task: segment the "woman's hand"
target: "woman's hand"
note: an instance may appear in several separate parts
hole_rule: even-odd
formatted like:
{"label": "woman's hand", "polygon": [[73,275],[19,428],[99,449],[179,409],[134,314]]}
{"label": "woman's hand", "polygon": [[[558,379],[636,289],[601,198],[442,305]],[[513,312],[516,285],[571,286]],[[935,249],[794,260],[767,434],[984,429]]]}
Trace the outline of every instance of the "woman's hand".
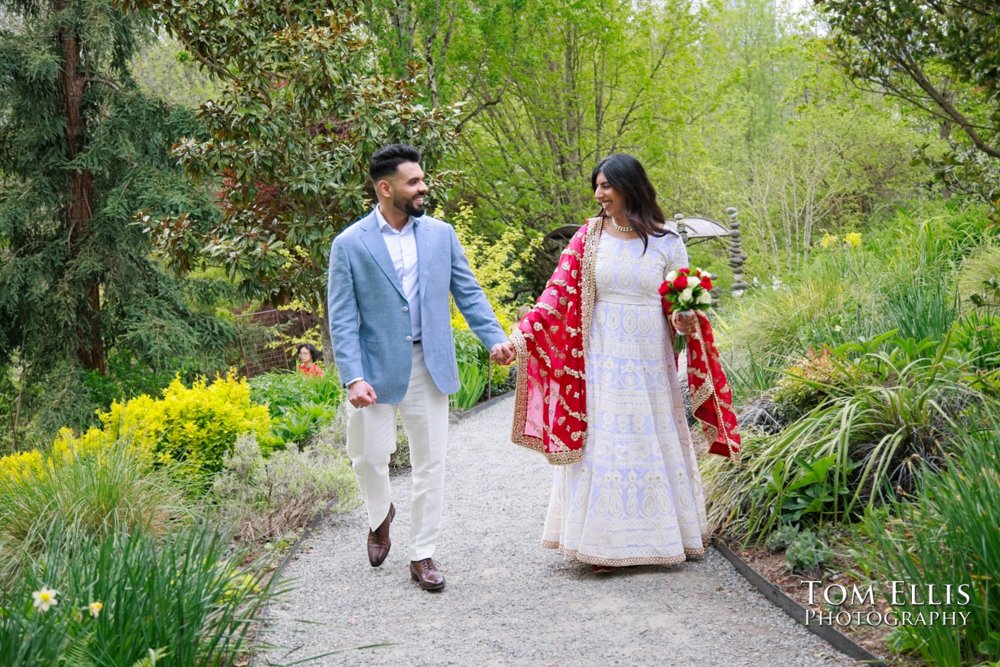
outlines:
{"label": "woman's hand", "polygon": [[671,320],[677,332],[682,334],[689,335],[695,332],[697,328],[697,317],[694,311],[690,310],[688,311],[677,312],[673,314]]}

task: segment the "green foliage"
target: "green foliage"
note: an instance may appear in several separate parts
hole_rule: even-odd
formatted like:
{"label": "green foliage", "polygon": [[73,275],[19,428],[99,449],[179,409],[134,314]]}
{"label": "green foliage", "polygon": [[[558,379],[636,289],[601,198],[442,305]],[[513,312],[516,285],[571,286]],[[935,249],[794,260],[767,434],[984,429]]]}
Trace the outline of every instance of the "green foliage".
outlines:
{"label": "green foliage", "polygon": [[764,360],[769,367],[783,367],[806,355],[809,349],[872,338],[894,328],[919,340],[930,337],[941,341],[958,315],[951,268],[990,238],[990,220],[983,209],[922,205],[913,214],[902,210],[866,236],[860,248],[816,251],[796,275],[776,290],[761,286],[731,305],[719,342],[721,351],[752,349],[756,358]]}
{"label": "green foliage", "polygon": [[815,571],[823,565],[831,562],[834,555],[832,551],[824,541],[819,538],[810,530],[803,530],[787,546],[785,552],[785,567],[787,571],[803,573]]}
{"label": "green foliage", "polygon": [[476,404],[485,392],[488,384],[487,369],[490,363],[489,354],[475,335],[468,329],[461,329],[454,332],[456,356],[458,366],[460,385],[459,391],[449,397],[450,404],[453,408],[464,410],[471,408]]}
{"label": "green foliage", "polygon": [[[906,0],[890,3],[873,0],[818,0],[832,28],[832,41],[848,72],[859,80],[899,97],[929,117],[928,122],[939,126],[939,133],[949,139],[954,155],[940,167],[950,183],[981,181],[980,193],[991,202],[996,196],[996,161],[1000,156],[1000,77],[997,64],[997,36],[1000,32],[1000,10],[992,0],[972,0],[960,3],[938,3],[925,0]],[[977,161],[970,151],[985,159]]]}
{"label": "green foliage", "polygon": [[[200,125],[190,112],[170,107],[140,92],[130,76],[128,62],[152,34],[148,19],[139,15],[123,16],[117,4],[106,0],[87,0],[71,3],[3,3],[5,20],[0,28],[0,376],[14,369],[25,379],[20,387],[0,387],[0,404],[15,404],[12,409],[1,408],[0,448],[24,446],[20,440],[49,438],[60,425],[84,428],[93,422],[93,411],[138,389],[160,388],[163,374],[194,368],[206,373],[221,367],[217,354],[232,337],[232,330],[149,257],[150,243],[140,229],[129,224],[136,211],[144,209],[156,214],[198,211],[198,215],[213,216],[211,197],[186,181],[168,151],[181,136],[200,136]],[[123,370],[126,377],[104,377]]]}
{"label": "green foliage", "polygon": [[304,451],[293,449],[275,452],[265,460],[255,438],[247,436],[239,439],[233,452],[225,458],[223,471],[216,477],[209,497],[218,502],[221,520],[235,526],[236,539],[252,548],[258,548],[267,543],[276,543],[305,526],[322,510],[335,503],[334,511],[347,511],[356,506],[359,499],[355,477],[350,462],[341,450],[327,441]]}
{"label": "green foliage", "polygon": [[[267,405],[273,420],[273,430],[276,437],[284,444],[294,444],[301,448],[319,433],[321,429],[333,420],[338,408],[345,398],[345,393],[332,369],[321,378],[297,373],[271,372],[250,379],[251,397],[254,402]],[[270,444],[264,443],[265,454],[269,451]]]}
{"label": "green foliage", "polygon": [[251,401],[267,405],[272,418],[278,418],[288,409],[304,403],[322,404],[334,410],[344,400],[345,394],[334,372],[329,369],[322,378],[289,372],[270,372],[253,377],[249,380]]}
{"label": "green foliage", "polygon": [[208,131],[208,136],[189,136],[178,144],[174,154],[194,179],[221,182],[222,216],[154,215],[142,219],[161,253],[180,271],[205,263],[224,267],[245,296],[278,303],[294,297],[312,305],[313,312],[322,312],[330,238],[370,207],[368,160],[377,147],[399,140],[419,146],[428,157],[428,168],[453,145],[457,108],[428,108],[416,103],[416,73],[400,79],[384,76],[376,68],[374,44],[362,21],[366,13],[362,2],[353,1],[321,6],[308,0],[281,3],[257,1],[235,5],[224,0],[139,0],[125,4],[155,16],[170,34],[181,41],[194,60],[220,80],[220,95],[202,106],[197,115]]}
{"label": "green foliage", "polygon": [[[1000,410],[995,403],[978,410],[957,436],[956,454],[943,471],[926,471],[920,475],[915,496],[893,503],[891,515],[871,515],[866,520],[867,533],[876,546],[865,565],[883,580],[904,580],[924,590],[926,586],[951,584],[953,590],[964,589],[971,599],[966,605],[960,597],[935,609],[944,612],[965,612],[970,615],[964,626],[937,624],[901,626],[899,630],[903,646],[917,651],[929,664],[976,664],[1000,659],[1000,646],[997,642],[996,628],[1000,626],[1000,608],[994,603],[1000,594],[1000,583],[995,575],[1000,569],[1000,502],[1000,459],[996,446],[996,434],[1000,428]],[[894,610],[915,612],[927,609],[903,597]]]}
{"label": "green foliage", "polygon": [[68,449],[56,447],[44,457],[37,451],[0,458],[0,590],[13,590],[18,574],[27,562],[40,557],[46,546],[47,532],[54,526],[74,526],[76,530],[101,538],[121,532],[140,531],[152,536],[161,535],[178,525],[186,514],[180,490],[163,472],[150,472],[147,458],[123,438],[105,447]]}
{"label": "green foliage", "polygon": [[784,524],[780,526],[769,535],[766,542],[766,547],[773,552],[784,551],[795,539],[801,532],[798,527],[790,524]]}
{"label": "green foliage", "polygon": [[[115,532],[97,537],[70,525],[55,524],[44,538],[45,553],[26,567],[16,586],[5,590],[3,612],[0,616],[0,663],[7,665],[132,665],[149,664],[177,666],[238,664],[254,617],[270,596],[261,573],[244,573],[226,561],[228,546],[212,529],[202,527],[180,528],[162,546],[141,531]],[[45,588],[56,591],[56,603],[45,611],[32,607],[32,593]],[[99,602],[103,605],[93,616],[89,605]]]}
{"label": "green foliage", "polygon": [[136,56],[131,64],[132,73],[139,87],[148,95],[158,97],[173,105],[182,106],[194,109],[210,99],[216,98],[219,93],[219,87],[209,74],[199,68],[191,56],[178,41],[163,35],[159,35],[152,43],[144,47]]}
{"label": "green foliage", "polygon": [[[484,226],[477,217],[473,206],[463,203],[449,218],[466,253],[472,272],[482,287],[503,329],[509,332],[518,320],[515,313],[520,301],[524,301],[525,281],[525,269],[532,264],[534,256],[541,247],[540,241],[521,226],[507,226],[495,240],[483,233]],[[464,319],[452,301],[451,314],[453,328],[468,329]]]}
{"label": "green foliage", "polygon": [[983,400],[983,395],[964,381],[968,377],[962,360],[955,357],[948,340],[917,342],[890,334],[862,343],[846,344],[830,351],[837,363],[851,366],[852,383],[830,396],[775,436],[746,434],[741,464],[738,468],[710,461],[704,475],[711,489],[709,519],[733,536],[749,540],[764,538],[777,524],[790,518],[809,523],[825,521],[846,522],[858,516],[863,509],[885,501],[899,490],[912,491],[916,472],[927,466],[939,466],[952,448],[957,414],[970,404]]}

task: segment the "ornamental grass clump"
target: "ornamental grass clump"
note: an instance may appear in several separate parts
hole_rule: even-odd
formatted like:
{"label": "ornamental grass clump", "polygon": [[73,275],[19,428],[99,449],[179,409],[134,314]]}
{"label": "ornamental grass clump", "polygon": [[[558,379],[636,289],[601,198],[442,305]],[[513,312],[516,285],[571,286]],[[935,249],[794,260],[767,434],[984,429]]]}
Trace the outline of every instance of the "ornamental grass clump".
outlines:
{"label": "ornamental grass clump", "polygon": [[77,525],[55,522],[45,535],[43,552],[26,567],[19,579],[4,594],[0,616],[0,665],[122,665],[151,664],[180,667],[246,664],[247,635],[257,612],[271,596],[264,573],[237,569],[228,559],[230,547],[211,527],[187,526],[172,533],[167,540],[155,539],[142,530],[112,531],[100,537]]}
{"label": "ornamental grass clump", "polygon": [[140,452],[130,441],[123,439],[99,448],[63,449],[56,447],[44,455],[36,451],[0,459],[0,590],[6,590],[15,583],[25,565],[40,555],[45,548],[46,536],[54,525],[72,525],[80,532],[99,537],[112,533],[142,529],[149,537],[162,536],[189,517],[183,498],[184,492],[166,470],[152,470]]}

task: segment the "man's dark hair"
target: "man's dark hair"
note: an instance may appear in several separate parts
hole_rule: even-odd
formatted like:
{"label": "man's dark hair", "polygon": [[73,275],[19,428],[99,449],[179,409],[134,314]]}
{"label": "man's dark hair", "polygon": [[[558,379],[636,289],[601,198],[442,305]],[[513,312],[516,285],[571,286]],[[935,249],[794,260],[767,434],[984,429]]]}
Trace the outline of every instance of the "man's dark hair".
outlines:
{"label": "man's dark hair", "polygon": [[374,184],[383,177],[396,173],[399,163],[408,162],[421,163],[421,154],[414,146],[403,144],[390,144],[379,149],[372,155],[370,166],[370,176]]}

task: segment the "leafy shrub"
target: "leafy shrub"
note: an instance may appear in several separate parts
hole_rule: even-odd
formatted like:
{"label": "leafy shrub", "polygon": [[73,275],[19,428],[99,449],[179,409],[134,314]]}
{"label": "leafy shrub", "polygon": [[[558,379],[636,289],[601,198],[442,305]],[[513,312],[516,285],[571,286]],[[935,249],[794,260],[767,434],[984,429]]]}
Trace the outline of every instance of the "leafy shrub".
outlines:
{"label": "leafy shrub", "polygon": [[[0,619],[0,665],[134,665],[156,653],[155,665],[186,667],[193,665],[237,665],[254,616],[270,595],[259,574],[242,572],[224,561],[229,546],[208,528],[182,528],[161,545],[140,530],[95,536],[72,525],[55,524],[44,540],[45,552],[27,567],[17,585],[7,590]],[[44,589],[54,590],[55,604],[46,610],[33,607],[33,593]]]}
{"label": "leafy shrub", "polygon": [[345,398],[345,393],[338,380],[335,371],[327,370],[324,377],[320,378],[295,372],[269,372],[249,379],[251,400],[259,404],[265,404],[273,418],[280,417],[287,408],[306,403],[323,404],[335,410]]}
{"label": "leafy shrub", "polygon": [[[328,372],[322,379],[300,373],[273,372],[258,376],[250,380],[252,399],[258,403],[266,404],[273,419],[274,434],[284,445],[293,444],[301,447],[317,435],[322,428],[331,422],[345,397],[345,393],[334,373]],[[276,444],[261,438],[260,444],[266,456]]]}
{"label": "leafy shrub", "polygon": [[141,451],[149,454],[156,464],[170,464],[171,470],[179,477],[194,481],[221,470],[223,458],[234,446],[237,436],[244,433],[252,433],[266,439],[272,423],[266,407],[251,404],[248,382],[230,374],[225,378],[219,377],[210,385],[203,378],[186,387],[177,378],[164,390],[161,400],[141,395],[124,403],[114,402],[109,411],[99,414],[102,429],[93,428],[78,437],[65,428],[60,434],[54,446],[75,449],[99,448],[122,439],[128,440]]}
{"label": "leafy shrub", "polygon": [[802,573],[815,571],[823,565],[832,562],[834,554],[830,548],[810,530],[803,530],[787,546],[785,552],[785,568],[790,572],[797,572]]}
{"label": "leafy shrub", "polygon": [[[916,471],[925,466],[938,467],[951,448],[956,414],[985,397],[966,383],[968,374],[960,359],[956,359],[949,343],[884,337],[846,345],[830,351],[844,363],[853,364],[858,383],[821,403],[775,436],[746,435],[740,467],[721,465],[719,460],[706,462],[704,474],[710,490],[709,512],[712,522],[735,537],[759,540],[791,515],[807,521],[853,521],[868,507],[892,497],[898,489],[912,491]],[[821,477],[803,486],[802,461],[814,466],[825,459],[828,463]],[[805,492],[810,498],[796,497]]]}
{"label": "leafy shrub", "polygon": [[784,551],[795,539],[800,533],[800,529],[796,526],[789,524],[783,524],[768,536],[766,547],[772,552]]}
{"label": "leafy shrub", "polygon": [[824,347],[818,354],[814,351],[787,369],[782,377],[778,380],[774,394],[775,402],[799,414],[817,406],[830,395],[841,392],[857,381],[857,371],[853,365],[840,363],[831,356],[829,348]]}
{"label": "leafy shrub", "polygon": [[[969,613],[965,625],[933,624],[900,625],[901,643],[916,649],[929,664],[978,664],[1000,660],[1000,606],[994,602],[1000,598],[1000,531],[996,530],[1000,521],[1000,457],[996,444],[996,435],[1000,430],[1000,403],[987,403],[975,411],[956,436],[956,455],[942,471],[922,471],[914,497],[893,503],[891,515],[871,513],[865,520],[866,531],[876,546],[868,556],[866,566],[884,580],[904,580],[924,591],[929,584],[967,590],[971,600],[962,606],[960,599],[935,607],[935,611]],[[927,609],[904,598],[897,611],[921,612]]]}
{"label": "leafy shrub", "polygon": [[465,410],[475,405],[483,395],[488,384],[487,368],[490,363],[488,352],[472,331],[467,329],[455,330],[455,347],[458,366],[460,385],[459,391],[451,395],[450,403],[453,408]]}
{"label": "leafy shrub", "polygon": [[257,545],[282,539],[287,534],[302,528],[321,510],[332,501],[336,501],[335,511],[346,511],[356,506],[358,499],[356,480],[349,461],[343,453],[331,444],[322,443],[305,451],[290,450],[274,452],[266,461],[254,436],[244,436],[239,439],[233,452],[225,458],[223,472],[214,480],[211,495],[219,501],[222,516],[236,526],[237,539],[248,544]]}

